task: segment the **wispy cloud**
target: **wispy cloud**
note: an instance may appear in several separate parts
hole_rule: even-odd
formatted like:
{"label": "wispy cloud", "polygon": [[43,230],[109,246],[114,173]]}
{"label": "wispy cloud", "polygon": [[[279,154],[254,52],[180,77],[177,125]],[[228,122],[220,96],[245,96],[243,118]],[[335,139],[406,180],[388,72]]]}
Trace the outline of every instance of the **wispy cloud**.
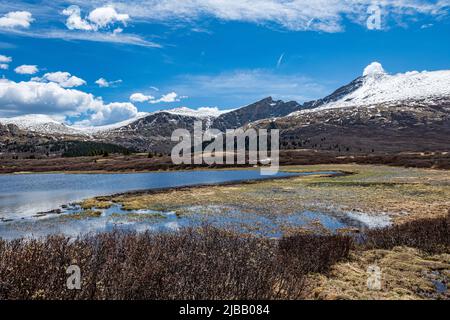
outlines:
{"label": "wispy cloud", "polygon": [[90,33],[86,32],[56,29],[26,30],[5,30],[0,28],[0,33],[6,33],[35,38],[52,39],[59,39],[67,41],[82,41],[101,42],[117,44],[126,44],[145,47],[160,48],[162,47],[162,45],[145,39],[139,35],[122,33],[107,33],[101,32]]}
{"label": "wispy cloud", "polygon": [[[383,10],[383,26],[387,27],[391,24],[406,25],[410,21],[420,21],[420,17],[441,17],[448,16],[450,9],[450,0],[379,0],[375,1],[371,0],[228,0],[224,1],[196,0],[71,0],[69,8],[66,0],[41,0],[38,4],[19,0],[15,2],[0,0],[0,33],[12,33],[16,35],[40,38],[55,38],[67,40],[106,42],[158,48],[162,45],[149,40],[143,35],[124,32],[127,24],[155,23],[187,27],[194,32],[206,32],[198,23],[206,17],[224,21],[238,21],[267,26],[276,26],[293,31],[341,32],[345,30],[345,22],[350,21],[365,26],[369,15],[367,11],[368,7],[376,2]],[[11,23],[18,27],[10,28]]]}
{"label": "wispy cloud", "polygon": [[394,21],[399,17],[414,17],[419,14],[438,16],[448,14],[450,4],[448,0],[429,1],[423,0],[381,0],[377,1],[369,0],[239,0],[216,1],[204,0],[129,0],[125,1],[121,0],[115,3],[116,7],[128,13],[132,17],[146,21],[157,21],[166,23],[170,21],[182,21],[193,22],[205,16],[227,21],[242,21],[260,24],[274,24],[279,25],[289,30],[301,31],[306,30],[330,32],[338,32],[344,29],[343,20],[348,19],[363,25],[368,17],[367,8],[375,3],[383,7],[384,16],[385,20],[390,16],[395,17]]}
{"label": "wispy cloud", "polygon": [[99,87],[104,88],[112,87],[117,85],[121,83],[122,83],[122,81],[121,79],[109,81],[104,78],[99,78],[99,79],[94,82],[99,86]]}
{"label": "wispy cloud", "polygon": [[193,98],[199,99],[213,97],[218,100],[227,101],[231,101],[252,102],[265,97],[271,96],[277,99],[301,101],[312,100],[325,95],[329,91],[325,87],[317,83],[313,79],[297,74],[286,75],[276,73],[270,70],[258,69],[254,70],[240,70],[212,75],[186,75],[176,78],[170,86],[175,91]]}
{"label": "wispy cloud", "polygon": [[277,67],[278,69],[281,65],[284,57],[284,53],[282,53],[277,61]]}

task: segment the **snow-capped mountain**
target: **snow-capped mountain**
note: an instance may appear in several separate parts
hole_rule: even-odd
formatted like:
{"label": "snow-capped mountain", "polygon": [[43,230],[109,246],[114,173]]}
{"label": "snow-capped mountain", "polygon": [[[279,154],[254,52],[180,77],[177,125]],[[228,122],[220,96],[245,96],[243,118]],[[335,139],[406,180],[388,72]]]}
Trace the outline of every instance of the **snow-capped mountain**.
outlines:
{"label": "snow-capped mountain", "polygon": [[44,115],[25,115],[9,118],[0,118],[0,123],[5,125],[10,124],[16,125],[19,129],[31,132],[43,134],[73,135],[83,135],[86,133],[84,131],[70,126],[56,120],[48,116]]}
{"label": "snow-capped mountain", "polygon": [[386,73],[380,63],[373,63],[364,70],[363,75],[324,98],[303,104],[299,110],[286,116],[254,122],[250,125],[259,128],[277,127],[281,132],[281,145],[287,149],[304,148],[356,153],[363,152],[437,151],[450,150],[450,71],[410,72],[392,75]]}
{"label": "snow-capped mountain", "polygon": [[307,148],[331,150],[347,150],[351,152],[394,151],[411,151],[448,150],[450,138],[450,70],[440,71],[407,72],[391,75],[385,72],[380,63],[373,63],[364,69],[362,75],[324,98],[302,104],[295,102],[276,101],[269,97],[244,107],[233,110],[222,111],[216,108],[202,108],[195,110],[184,107],[147,113],[140,113],[133,118],[119,123],[95,127],[69,126],[47,116],[33,115],[0,119],[0,133],[4,132],[4,140],[10,142],[20,136],[20,143],[30,143],[29,139],[66,140],[90,140],[116,144],[135,150],[144,151],[168,152],[173,144],[171,137],[172,132],[179,128],[191,130],[195,121],[202,120],[204,127],[215,128],[222,131],[247,126],[263,128],[279,128],[281,132],[281,145],[285,148]]}
{"label": "snow-capped mountain", "polygon": [[391,75],[385,72],[381,64],[375,62],[365,68],[362,78],[358,78],[349,85],[340,89],[325,99],[319,100],[312,104],[312,109],[298,111],[292,115],[318,111],[330,109],[352,107],[365,107],[386,104],[396,105],[400,103],[413,104],[416,102],[432,104],[440,103],[441,99],[450,99],[450,70],[429,72],[427,71],[420,72],[416,71]]}
{"label": "snow-capped mountain", "polygon": [[134,122],[151,114],[152,113],[144,112],[140,112],[134,117],[126,120],[111,124],[98,126],[85,126],[75,125],[70,127],[80,131],[81,131],[87,134],[94,134],[98,133],[105,132],[123,127],[124,127]]}
{"label": "snow-capped mountain", "polygon": [[216,108],[205,107],[197,109],[192,109],[185,107],[178,108],[166,110],[161,110],[153,112],[139,112],[135,117],[119,122],[111,124],[98,126],[80,125],[69,125],[56,120],[49,116],[40,114],[19,116],[10,118],[0,118],[0,123],[4,125],[12,124],[16,125],[19,129],[35,133],[46,135],[76,135],[88,136],[117,129],[123,127],[125,127],[134,122],[151,115],[165,113],[176,115],[196,118],[200,120],[210,119],[210,121],[231,110],[220,110]]}

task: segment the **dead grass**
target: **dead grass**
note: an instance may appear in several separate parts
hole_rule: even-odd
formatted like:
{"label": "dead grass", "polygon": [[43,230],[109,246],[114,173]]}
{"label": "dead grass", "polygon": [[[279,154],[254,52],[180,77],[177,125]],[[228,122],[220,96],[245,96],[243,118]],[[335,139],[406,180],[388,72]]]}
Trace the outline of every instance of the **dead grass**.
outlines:
{"label": "dead grass", "polygon": [[[448,284],[450,277],[450,254],[428,255],[416,249],[405,247],[396,247],[391,250],[384,250],[380,249],[364,251],[353,251],[348,262],[340,262],[333,266],[329,275],[317,274],[311,276],[310,282],[314,284],[310,299],[328,299],[387,300],[395,300],[402,299],[406,300],[437,299],[450,299],[449,292],[438,294],[432,280],[440,279]],[[370,275],[367,268],[374,265],[378,266],[381,271],[381,290],[368,290],[367,280]]]}

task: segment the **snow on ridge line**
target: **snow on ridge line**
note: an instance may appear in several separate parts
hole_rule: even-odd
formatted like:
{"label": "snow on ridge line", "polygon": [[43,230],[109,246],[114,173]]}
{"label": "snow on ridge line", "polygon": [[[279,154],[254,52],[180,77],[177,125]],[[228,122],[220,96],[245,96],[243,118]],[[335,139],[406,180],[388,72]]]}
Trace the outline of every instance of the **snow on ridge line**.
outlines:
{"label": "snow on ridge line", "polygon": [[75,125],[71,126],[77,130],[88,133],[92,134],[95,133],[103,132],[116,129],[130,124],[151,114],[153,113],[143,112],[139,112],[135,117],[122,121],[119,122],[106,125],[96,126],[79,126]]}
{"label": "snow on ridge line", "polygon": [[41,114],[32,114],[8,118],[0,118],[0,124],[13,124],[17,126],[21,129],[36,132],[49,134],[53,133],[66,134],[73,134],[86,135],[98,133],[116,129],[126,126],[136,121],[152,114],[162,113],[166,112],[168,113],[201,118],[214,118],[233,110],[220,110],[215,107],[205,107],[197,109],[192,109],[185,107],[178,108],[166,110],[161,110],[153,112],[139,112],[135,117],[119,122],[112,124],[97,126],[69,125],[55,119],[50,116]]}
{"label": "snow on ridge line", "polygon": [[67,125],[47,115],[37,114],[29,114],[31,115],[26,115],[8,118],[0,118],[0,123],[5,124],[11,124],[16,125],[19,129],[42,133],[48,133],[71,134],[84,134],[77,129]]}
{"label": "snow on ridge line", "polygon": [[161,110],[161,112],[165,112],[173,114],[202,118],[206,118],[217,117],[223,114],[233,111],[234,110],[220,110],[219,108],[215,107],[201,107],[197,109],[193,109],[186,107],[178,107],[180,108],[176,108],[167,110]]}
{"label": "snow on ridge line", "polygon": [[313,109],[297,111],[287,116],[292,116],[324,110],[351,107],[364,107],[384,103],[392,103],[404,101],[421,100],[427,99],[432,100],[442,98],[450,98],[450,70],[436,71],[423,71],[421,72],[415,71],[391,75],[381,72],[381,65],[376,67],[374,72],[367,72],[364,78],[363,85],[359,88],[336,101],[328,103]]}

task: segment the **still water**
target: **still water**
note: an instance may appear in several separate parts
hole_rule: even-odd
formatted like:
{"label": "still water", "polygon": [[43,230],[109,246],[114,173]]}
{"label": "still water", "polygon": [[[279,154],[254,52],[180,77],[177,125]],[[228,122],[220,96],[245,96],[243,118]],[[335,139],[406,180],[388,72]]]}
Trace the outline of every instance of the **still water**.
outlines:
{"label": "still water", "polygon": [[[207,170],[203,171],[180,171],[122,174],[16,174],[0,175],[0,218],[11,219],[30,216],[40,212],[45,212],[59,208],[63,205],[89,198],[104,195],[108,195],[131,191],[184,186],[199,184],[209,184],[245,180],[264,179],[268,176],[261,176],[259,170]],[[270,177],[283,177],[297,175],[293,173],[280,172],[276,175]]]}
{"label": "still water", "polygon": [[[165,212],[148,210],[127,211],[122,209],[120,205],[114,204],[110,209],[96,210],[102,213],[98,216],[87,216],[79,213],[83,210],[75,203],[87,198],[132,191],[195,185],[262,179],[268,178],[261,176],[259,170],[217,170],[213,171],[196,171],[120,174],[52,174],[0,175],[0,238],[8,239],[23,238],[38,238],[53,234],[61,234],[72,237],[90,233],[105,232],[117,229],[131,231],[176,231],[183,227],[196,227],[205,224],[268,237],[279,237],[295,228],[317,228],[318,224],[331,232],[350,227],[359,229],[369,227],[366,217],[355,217],[355,213],[335,212],[316,212],[306,211],[294,212],[289,215],[265,215],[260,212],[242,212],[239,203],[229,206],[215,206],[211,205],[200,207],[195,206],[182,208],[183,214],[169,211]],[[318,172],[302,173],[293,173],[279,172],[275,177],[318,174]],[[382,227],[390,222],[381,216],[370,222]],[[62,208],[61,211],[49,213],[49,211]],[[323,174],[332,174],[336,172],[319,172]]]}

